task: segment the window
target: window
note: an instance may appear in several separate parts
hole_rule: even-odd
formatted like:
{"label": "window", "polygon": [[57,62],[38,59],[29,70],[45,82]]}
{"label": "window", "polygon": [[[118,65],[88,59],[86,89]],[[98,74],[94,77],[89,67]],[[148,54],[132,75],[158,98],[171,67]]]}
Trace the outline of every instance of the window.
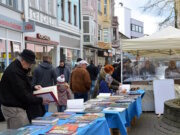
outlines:
{"label": "window", "polygon": [[104,0],[104,15],[107,15],[107,0]]}
{"label": "window", "polygon": [[14,9],[18,9],[17,0],[6,0],[7,5],[14,8]]}
{"label": "window", "polygon": [[89,28],[89,17],[85,17],[84,15],[83,20],[83,33],[90,33]]}
{"label": "window", "polygon": [[139,26],[139,33],[143,33],[142,29],[143,28]]}
{"label": "window", "polygon": [[98,0],[98,11],[101,12],[101,2],[102,1]]}
{"label": "window", "polygon": [[102,33],[101,27],[102,26],[98,25],[98,41],[101,41]]}
{"label": "window", "polygon": [[104,42],[108,43],[109,41],[109,32],[107,28],[105,29],[103,29],[104,38]]}
{"label": "window", "polygon": [[113,28],[113,40],[117,40],[117,34],[116,36],[117,32],[116,34],[116,28]]}
{"label": "window", "polygon": [[65,20],[64,15],[64,0],[61,0],[61,20]]}
{"label": "window", "polygon": [[71,3],[72,2],[68,1],[68,23],[71,23]]}
{"label": "window", "polygon": [[135,28],[137,29],[134,31],[138,32],[139,28],[136,24]]}
{"label": "window", "polygon": [[36,8],[36,0],[29,0],[30,7]]}
{"label": "window", "polygon": [[77,26],[77,7],[78,6],[74,5],[74,25]]}
{"label": "window", "polygon": [[45,0],[39,0],[39,7],[40,11],[45,12],[46,12],[46,4]]}
{"label": "window", "polygon": [[48,14],[53,15],[54,15],[54,0],[48,0]]}
{"label": "window", "polygon": [[131,24],[131,31],[135,31],[135,25],[133,24]]}

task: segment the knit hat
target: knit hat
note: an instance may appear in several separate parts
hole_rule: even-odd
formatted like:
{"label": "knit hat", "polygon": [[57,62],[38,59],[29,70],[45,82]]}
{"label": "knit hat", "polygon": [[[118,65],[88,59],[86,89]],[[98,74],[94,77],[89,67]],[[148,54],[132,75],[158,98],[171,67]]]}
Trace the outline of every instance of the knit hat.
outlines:
{"label": "knit hat", "polygon": [[104,67],[104,70],[107,74],[111,72],[114,72],[114,67],[112,65],[108,64]]}
{"label": "knit hat", "polygon": [[65,82],[65,78],[64,75],[62,75],[58,77],[57,80],[57,81],[62,83]]}
{"label": "knit hat", "polygon": [[20,52],[20,56],[27,62],[31,64],[35,64],[36,63],[35,60],[35,55],[33,51],[26,49],[25,48],[21,54]]}
{"label": "knit hat", "polygon": [[111,84],[113,80],[113,79],[110,74],[106,74],[105,79],[106,82]]}

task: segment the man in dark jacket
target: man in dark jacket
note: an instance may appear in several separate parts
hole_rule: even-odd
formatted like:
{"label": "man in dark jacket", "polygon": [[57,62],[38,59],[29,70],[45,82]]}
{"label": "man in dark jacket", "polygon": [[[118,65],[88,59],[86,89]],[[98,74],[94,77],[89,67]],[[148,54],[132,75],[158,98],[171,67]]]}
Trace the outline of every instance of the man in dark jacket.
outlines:
{"label": "man in dark jacket", "polygon": [[[55,85],[56,83],[56,77],[57,79],[56,75],[55,70],[52,65],[51,62],[51,57],[47,55],[44,55],[43,58],[43,62],[40,64],[39,65],[37,68],[36,67],[33,74],[32,85],[32,86],[39,85],[42,87],[46,87]],[[48,105],[45,105],[46,112],[48,112]]]}
{"label": "man in dark jacket", "polygon": [[66,80],[64,81],[68,83],[70,79],[70,69],[67,67],[66,66],[64,60],[61,60],[60,63],[61,64],[57,67],[55,71],[56,71],[56,75],[59,76],[64,75],[65,79]]}
{"label": "man in dark jacket", "polygon": [[88,67],[87,65],[87,69],[90,75],[91,81],[90,95],[91,98],[92,96],[95,85],[95,83],[98,73],[98,69],[94,64],[92,60],[91,59],[90,64]]}
{"label": "man in dark jacket", "polygon": [[[30,106],[35,105],[40,105],[46,102],[41,98],[40,98],[33,96],[32,92],[32,88],[27,76],[27,74],[33,63],[35,63],[35,55],[32,51],[25,49],[16,60],[9,65],[5,71],[2,77],[0,84],[0,101],[2,104],[1,106],[2,112],[4,116],[7,121],[7,127],[12,129],[21,127],[27,124],[29,124],[29,121],[27,116],[27,112],[26,112]],[[36,90],[40,86],[35,86]]]}

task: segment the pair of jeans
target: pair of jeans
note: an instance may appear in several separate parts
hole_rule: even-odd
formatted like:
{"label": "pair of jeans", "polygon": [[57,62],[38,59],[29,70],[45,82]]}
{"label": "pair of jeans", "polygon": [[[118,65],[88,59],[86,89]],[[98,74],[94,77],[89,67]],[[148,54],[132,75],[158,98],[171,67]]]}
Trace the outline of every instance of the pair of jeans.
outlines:
{"label": "pair of jeans", "polygon": [[84,101],[85,103],[88,99],[88,92],[86,93],[74,93],[74,98],[77,99],[84,99]]}
{"label": "pair of jeans", "polygon": [[47,104],[48,105],[44,105],[46,113],[47,112],[48,112],[49,105]]}
{"label": "pair of jeans", "polygon": [[64,112],[66,109],[66,105],[58,105],[57,108],[58,112]]}

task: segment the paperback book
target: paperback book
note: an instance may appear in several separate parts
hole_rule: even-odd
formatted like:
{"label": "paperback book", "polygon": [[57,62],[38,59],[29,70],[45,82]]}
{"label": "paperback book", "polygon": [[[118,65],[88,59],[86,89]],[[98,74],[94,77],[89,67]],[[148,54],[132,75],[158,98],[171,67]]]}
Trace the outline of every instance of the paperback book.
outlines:
{"label": "paperback book", "polygon": [[53,125],[57,123],[59,119],[55,117],[49,116],[47,117],[38,117],[32,120],[32,124],[37,125],[45,125],[49,124]]}
{"label": "paperback book", "polygon": [[55,117],[61,119],[68,119],[72,117],[72,116],[76,114],[72,112],[57,112],[55,113],[54,113],[50,116]]}

